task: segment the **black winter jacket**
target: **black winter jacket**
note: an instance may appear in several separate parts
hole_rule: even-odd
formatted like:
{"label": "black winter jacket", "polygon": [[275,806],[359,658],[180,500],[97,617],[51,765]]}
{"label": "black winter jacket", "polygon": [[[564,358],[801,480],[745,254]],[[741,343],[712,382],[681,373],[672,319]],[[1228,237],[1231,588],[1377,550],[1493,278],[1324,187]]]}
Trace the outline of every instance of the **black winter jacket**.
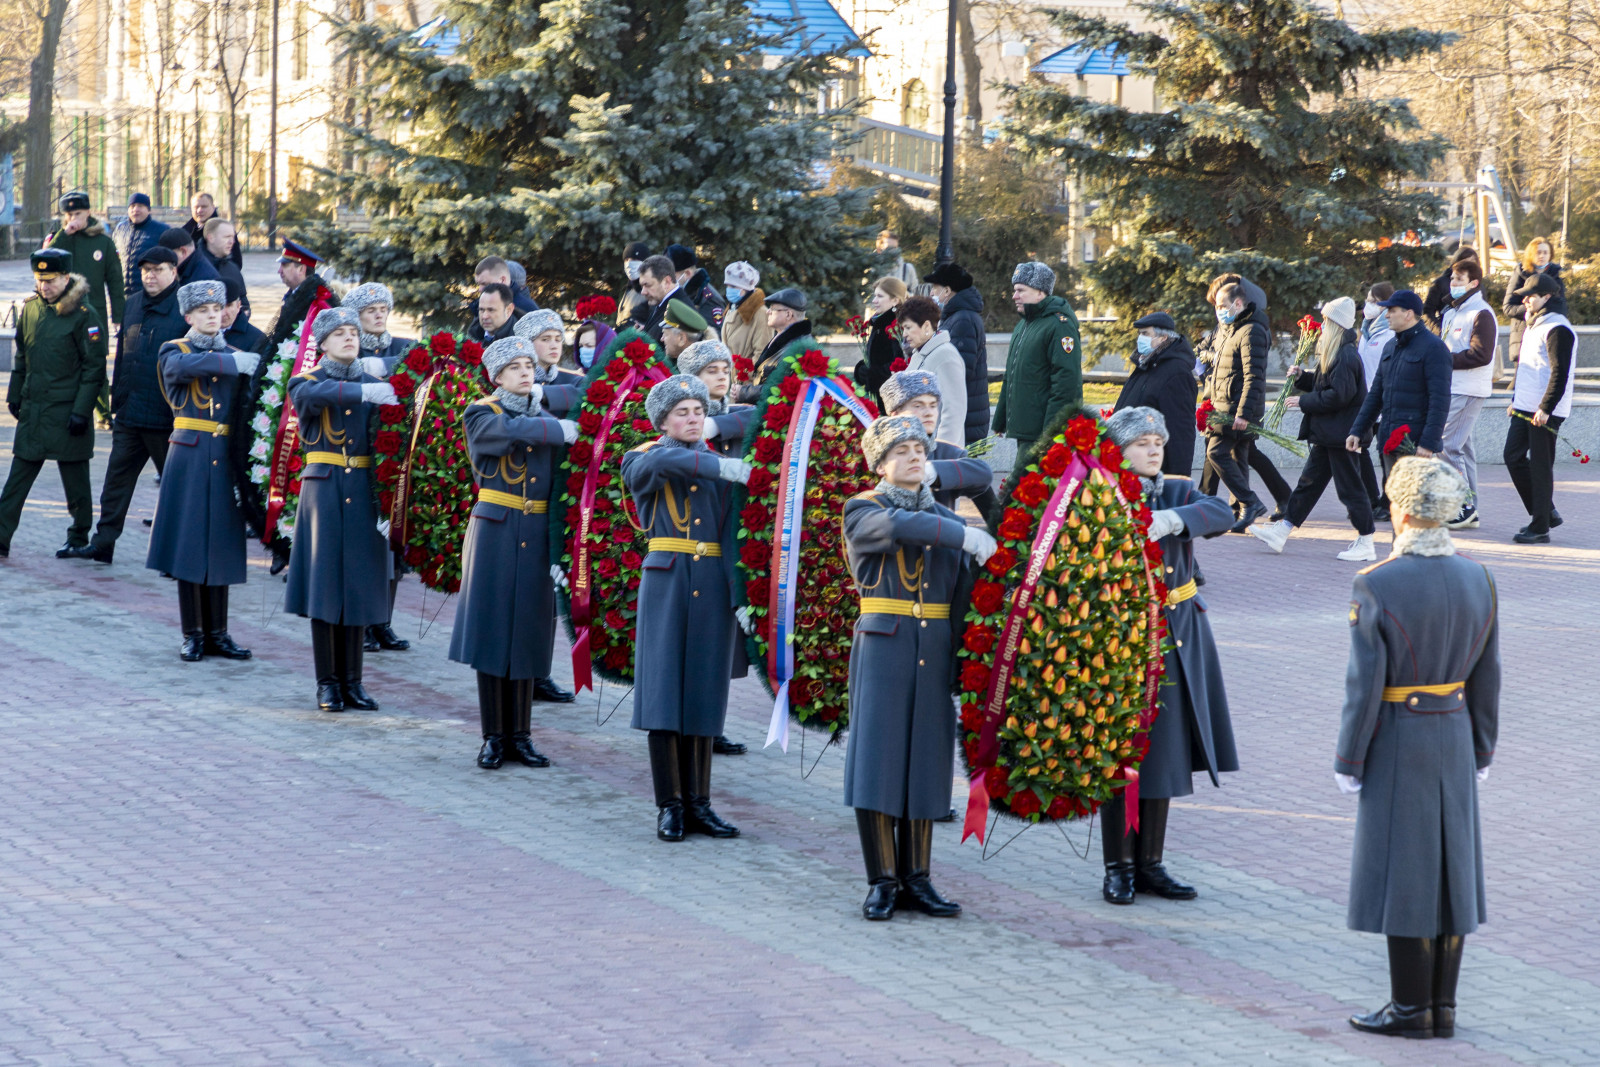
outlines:
{"label": "black winter jacket", "polygon": [[854,367],[854,381],[870,393],[875,403],[881,404],[880,388],[893,373],[891,367],[895,360],[906,358],[906,352],[899,341],[890,331],[890,326],[896,322],[898,309],[892,308],[871,317],[865,357]]}
{"label": "black winter jacket", "polygon": [[[195,245],[197,252],[204,249],[203,224],[195,221],[192,216],[182,224],[181,228],[189,234]],[[237,266],[242,268],[242,249],[236,233],[235,240],[227,258]]]}
{"label": "black winter jacket", "polygon": [[1162,467],[1163,473],[1187,477],[1192,474],[1197,433],[1195,413],[1198,384],[1193,373],[1195,354],[1189,342],[1180,336],[1132,370],[1116,402],[1114,410],[1142,406],[1158,410],[1164,418],[1169,436]]}
{"label": "black winter jacket", "polygon": [[173,415],[160,381],[157,356],[163,344],[183,337],[189,328],[179,310],[177,294],[182,282],[176,283],[153,298],[142,289],[129,298],[119,336],[111,389],[111,410],[115,421],[127,427],[164,432],[172,430]]}
{"label": "black winter jacket", "polygon": [[1209,395],[1218,412],[1257,423],[1265,414],[1265,383],[1270,342],[1270,333],[1255,304],[1249,302],[1232,324],[1219,324],[1212,341],[1213,361]]}
{"label": "black winter jacket", "polygon": [[[1328,373],[1317,368],[1299,371],[1294,385],[1303,392],[1298,401],[1302,417],[1298,437],[1312,444],[1342,449],[1367,393],[1363,366],[1352,331],[1345,331],[1345,338]],[[1340,329],[1329,322],[1323,329]]]}
{"label": "black winter jacket", "polygon": [[943,308],[939,328],[947,332],[953,344],[961,355],[966,368],[967,410],[962,427],[967,445],[988,435],[990,424],[986,330],[982,314],[984,306],[982,295],[975,286],[953,293]]}
{"label": "black winter jacket", "polygon": [[1383,432],[1386,436],[1403,425],[1410,426],[1409,436],[1416,446],[1436,453],[1442,450],[1442,433],[1450,405],[1452,358],[1446,343],[1420,322],[1396,334],[1385,349],[1372,385],[1348,434],[1364,438],[1381,414]]}

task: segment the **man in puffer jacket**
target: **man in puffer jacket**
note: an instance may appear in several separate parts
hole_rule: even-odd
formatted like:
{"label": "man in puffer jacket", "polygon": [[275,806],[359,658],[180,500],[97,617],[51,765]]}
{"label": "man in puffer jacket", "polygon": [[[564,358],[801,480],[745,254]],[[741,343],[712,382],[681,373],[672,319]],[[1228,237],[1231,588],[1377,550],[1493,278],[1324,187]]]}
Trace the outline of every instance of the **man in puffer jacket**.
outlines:
{"label": "man in puffer jacket", "polygon": [[983,317],[984,301],[969,272],[954,263],[938,265],[926,278],[933,298],[941,307],[940,329],[948,333],[965,365],[966,409],[963,418],[964,443],[969,444],[988,435],[990,422],[986,330]]}
{"label": "man in puffer jacket", "polygon": [[1051,295],[1056,275],[1048,266],[1034,260],[1017,265],[1012,278],[1014,300],[1022,318],[1013,330],[1002,387],[994,418],[994,431],[1015,439],[1020,463],[1057,412],[1068,406],[1076,407],[1082,404],[1082,358],[1078,320],[1065,298]]}
{"label": "man in puffer jacket", "polygon": [[[1415,445],[1415,454],[1426,459],[1443,449],[1442,437],[1450,406],[1452,356],[1445,342],[1425,327],[1421,297],[1411,290],[1397,290],[1389,299],[1378,302],[1387,312],[1395,337],[1383,355],[1376,375],[1346,440],[1349,451],[1360,451],[1362,439],[1380,415],[1387,435],[1392,438],[1401,433]],[[1387,440],[1382,454],[1386,473],[1402,455],[1400,448],[1389,448]]]}
{"label": "man in puffer jacket", "polygon": [[1254,441],[1248,423],[1259,422],[1265,413],[1265,383],[1271,334],[1239,283],[1228,283],[1216,291],[1215,300],[1218,327],[1211,346],[1213,369],[1210,376],[1209,398],[1218,413],[1232,420],[1219,428],[1207,426],[1207,462],[1214,467],[1242,511],[1235,529],[1245,529],[1269,511],[1252,489],[1247,466]]}

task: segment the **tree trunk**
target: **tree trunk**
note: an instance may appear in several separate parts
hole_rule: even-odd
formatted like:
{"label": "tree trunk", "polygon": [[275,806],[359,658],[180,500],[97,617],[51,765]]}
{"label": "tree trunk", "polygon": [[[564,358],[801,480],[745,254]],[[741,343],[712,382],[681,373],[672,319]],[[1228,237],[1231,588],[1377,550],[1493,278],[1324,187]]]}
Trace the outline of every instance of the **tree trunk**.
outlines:
{"label": "tree trunk", "polygon": [[54,80],[59,41],[68,5],[67,0],[49,0],[41,31],[39,50],[32,63],[27,127],[23,205],[24,221],[45,220],[54,215],[50,192],[53,175],[53,140]]}
{"label": "tree trunk", "polygon": [[972,17],[970,0],[955,0],[957,7],[958,40],[963,70],[963,91],[965,99],[965,117],[971,121],[967,133],[973,145],[982,145],[983,108],[981,99],[982,79],[982,66],[976,43],[976,37]]}

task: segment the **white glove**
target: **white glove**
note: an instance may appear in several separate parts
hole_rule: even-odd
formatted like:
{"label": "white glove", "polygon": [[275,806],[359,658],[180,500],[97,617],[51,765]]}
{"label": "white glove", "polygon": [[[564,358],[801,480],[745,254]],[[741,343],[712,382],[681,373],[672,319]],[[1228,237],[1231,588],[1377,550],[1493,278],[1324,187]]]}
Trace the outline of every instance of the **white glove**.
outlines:
{"label": "white glove", "polygon": [[362,400],[367,403],[382,405],[395,405],[400,402],[392,386],[387,382],[380,383],[369,383],[361,385],[361,392]]}
{"label": "white glove", "polygon": [[1476,778],[1477,782],[1482,783],[1488,779],[1489,775],[1489,768],[1487,766],[1476,771]]}
{"label": "white glove", "polygon": [[722,479],[746,485],[752,472],[751,466],[743,460],[732,458],[719,458],[719,476]]}
{"label": "white glove", "polygon": [[376,526],[377,530],[386,541],[390,535],[391,527],[391,522],[387,519],[382,519],[377,522]]}
{"label": "white glove", "polygon": [[1334,777],[1340,793],[1346,795],[1356,795],[1362,790],[1362,783],[1359,778],[1342,774],[1335,772]]}
{"label": "white glove", "polygon": [[554,584],[559,587],[564,589],[568,588],[568,579],[566,574],[562,568],[556,564],[552,564],[550,568],[550,575]]}
{"label": "white glove", "polygon": [[1149,539],[1158,541],[1168,536],[1181,532],[1185,526],[1183,519],[1174,510],[1168,509],[1153,511],[1152,519],[1149,530]]}
{"label": "white glove", "polygon": [[702,434],[702,439],[708,441],[718,436],[720,429],[714,418],[707,418],[704,423]]}
{"label": "white glove", "polygon": [[234,358],[238,374],[245,376],[251,376],[258,366],[261,358],[257,353],[245,351],[234,352]]}
{"label": "white glove", "polygon": [[993,555],[997,548],[997,543],[994,537],[983,528],[969,526],[964,530],[963,551],[972,554],[980,565],[985,563]]}
{"label": "white glove", "polygon": [[580,430],[578,424],[574,421],[563,419],[559,421],[561,426],[565,443],[569,445],[573,444],[577,440]]}
{"label": "white glove", "polygon": [[930,461],[925,463],[925,472],[922,479],[924,485],[932,486],[938,479],[937,471],[931,461]]}
{"label": "white glove", "polygon": [[364,372],[378,378],[386,378],[390,375],[382,357],[368,356],[357,360],[358,364]]}
{"label": "white glove", "polygon": [[736,619],[739,627],[746,635],[754,634],[755,626],[754,620],[750,617],[750,609],[747,607],[741,607],[735,610]]}

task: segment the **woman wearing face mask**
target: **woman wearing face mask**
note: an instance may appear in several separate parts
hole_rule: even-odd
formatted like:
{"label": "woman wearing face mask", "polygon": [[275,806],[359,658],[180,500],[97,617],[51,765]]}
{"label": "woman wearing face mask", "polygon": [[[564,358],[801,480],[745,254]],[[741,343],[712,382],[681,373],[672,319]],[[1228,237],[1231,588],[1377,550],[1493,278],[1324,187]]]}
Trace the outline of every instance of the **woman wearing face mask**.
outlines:
{"label": "woman wearing face mask", "polygon": [[1133,407],[1148,407],[1160,412],[1170,435],[1163,452],[1162,471],[1167,474],[1188,477],[1192,474],[1197,431],[1193,415],[1196,405],[1197,383],[1192,371],[1196,356],[1189,342],[1178,333],[1175,321],[1168,313],[1157,311],[1140,318],[1133,324],[1137,331],[1134,365],[1114,407],[1114,412]]}
{"label": "woman wearing face mask", "polygon": [[[1362,321],[1357,332],[1357,348],[1362,365],[1366,388],[1370,390],[1384,351],[1393,340],[1394,334],[1382,307],[1377,302],[1391,298],[1395,290],[1391,283],[1382,281],[1369,288],[1362,310]],[[1369,499],[1374,521],[1388,521],[1390,517],[1387,501],[1378,480],[1369,440],[1367,449],[1357,456],[1360,476]]]}
{"label": "woman wearing face mask", "polygon": [[579,370],[585,374],[592,366],[595,358],[615,336],[616,331],[604,320],[616,312],[616,302],[606,295],[594,295],[578,301],[574,311],[575,317],[581,321],[573,337],[573,355]]}
{"label": "woman wearing face mask", "polygon": [[1513,362],[1520,358],[1521,343],[1526,327],[1527,311],[1521,291],[1530,277],[1541,275],[1550,277],[1555,283],[1555,295],[1564,299],[1565,289],[1561,265],[1553,262],[1553,245],[1549,238],[1539,237],[1532,240],[1526,247],[1508,282],[1501,309],[1510,320],[1509,353]]}
{"label": "woman wearing face mask", "polygon": [[865,358],[857,364],[854,374],[855,381],[872,395],[875,402],[880,402],[879,391],[884,381],[894,372],[893,364],[906,356],[903,347],[892,331],[896,327],[899,306],[907,299],[908,291],[904,283],[893,277],[882,277],[874,285],[870,305],[870,327]]}
{"label": "woman wearing face mask", "polygon": [[642,290],[640,276],[643,262],[652,255],[652,249],[646,242],[634,241],[627,246],[623,263],[626,279],[622,295],[618,303],[616,321],[619,327],[636,321],[641,329],[648,319],[652,309]]}
{"label": "woman wearing face mask", "polygon": [[760,288],[760,273],[749,262],[739,261],[729,264],[725,269],[725,295],[728,305],[723,319],[721,339],[734,356],[753,361],[762,352],[773,337],[773,329],[768,325],[765,310],[766,293]]}

